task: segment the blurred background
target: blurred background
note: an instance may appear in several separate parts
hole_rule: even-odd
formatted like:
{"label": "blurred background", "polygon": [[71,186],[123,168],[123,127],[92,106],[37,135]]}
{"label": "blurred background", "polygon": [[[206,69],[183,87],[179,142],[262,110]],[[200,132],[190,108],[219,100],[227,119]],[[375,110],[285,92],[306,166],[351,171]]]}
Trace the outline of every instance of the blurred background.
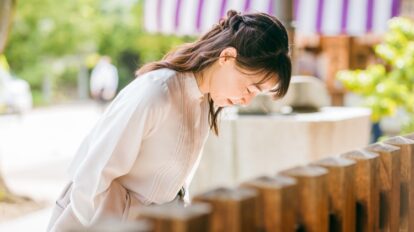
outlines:
{"label": "blurred background", "polygon": [[134,71],[145,63],[161,59],[166,52],[182,43],[191,42],[225,16],[227,10],[232,9],[242,12],[265,12],[277,16],[289,30],[294,75],[289,93],[283,100],[275,102],[261,95],[249,106],[228,109],[223,116],[220,137],[209,136],[200,166],[195,175],[191,191],[195,193],[223,184],[230,185],[258,175],[273,173],[281,169],[361,147],[389,136],[414,132],[414,0],[144,0],[79,0],[65,1],[43,0],[0,0],[0,231],[25,231],[28,227],[35,231],[44,231],[54,201],[67,180],[66,169],[81,141],[119,90],[135,78]]}

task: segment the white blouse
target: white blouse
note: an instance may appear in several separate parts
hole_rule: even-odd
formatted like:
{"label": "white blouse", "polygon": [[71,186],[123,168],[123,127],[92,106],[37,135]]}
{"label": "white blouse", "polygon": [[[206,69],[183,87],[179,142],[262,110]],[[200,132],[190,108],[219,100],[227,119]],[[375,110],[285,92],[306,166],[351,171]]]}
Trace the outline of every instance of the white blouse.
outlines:
{"label": "white blouse", "polygon": [[[144,204],[156,203],[160,204],[172,201],[182,186],[187,190],[201,157],[201,151],[209,133],[208,116],[208,99],[200,92],[193,73],[180,73],[167,69],[160,69],[143,74],[130,83],[122,90],[108,107],[97,123],[81,144],[74,159],[70,165],[69,172],[73,182],[73,188],[71,194],[71,204],[74,212],[82,224],[86,225],[90,223],[95,213],[99,199],[98,195],[107,190],[111,183],[115,179]],[[184,200],[189,201],[188,190]]]}

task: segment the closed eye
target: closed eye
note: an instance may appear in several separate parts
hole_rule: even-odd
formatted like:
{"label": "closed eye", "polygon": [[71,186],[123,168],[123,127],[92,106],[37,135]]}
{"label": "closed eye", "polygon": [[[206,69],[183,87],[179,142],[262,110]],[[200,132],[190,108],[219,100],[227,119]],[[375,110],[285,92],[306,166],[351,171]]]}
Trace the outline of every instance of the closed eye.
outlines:
{"label": "closed eye", "polygon": [[260,87],[254,84],[253,85],[249,85],[246,89],[247,89],[247,93],[250,94],[254,93],[257,94],[261,93],[262,91]]}

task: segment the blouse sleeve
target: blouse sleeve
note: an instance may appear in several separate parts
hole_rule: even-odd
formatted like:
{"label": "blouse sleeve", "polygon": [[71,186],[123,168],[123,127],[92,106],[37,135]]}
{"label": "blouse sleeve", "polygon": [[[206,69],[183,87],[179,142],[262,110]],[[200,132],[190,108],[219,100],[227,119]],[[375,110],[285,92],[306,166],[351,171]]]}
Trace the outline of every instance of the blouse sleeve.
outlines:
{"label": "blouse sleeve", "polygon": [[140,147],[143,139],[150,135],[165,118],[169,107],[167,87],[163,85],[152,86],[144,82],[142,86],[128,86],[118,95],[107,109],[78,150],[77,156],[83,157],[81,160],[77,159],[76,170],[72,172],[73,184],[71,195],[71,205],[74,212],[81,223],[86,226],[90,225],[93,221],[100,202],[99,195],[107,190],[113,180],[116,178],[126,174],[130,171],[139,153]]}

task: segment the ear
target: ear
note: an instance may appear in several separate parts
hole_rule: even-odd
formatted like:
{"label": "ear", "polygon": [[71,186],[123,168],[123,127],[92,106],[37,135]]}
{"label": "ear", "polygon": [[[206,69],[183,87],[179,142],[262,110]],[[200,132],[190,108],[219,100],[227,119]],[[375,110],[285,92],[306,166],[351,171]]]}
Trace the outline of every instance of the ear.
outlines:
{"label": "ear", "polygon": [[219,64],[222,65],[223,65],[228,61],[232,59],[237,57],[237,50],[233,47],[228,47],[224,49],[223,49],[221,53],[220,52],[219,60]]}

